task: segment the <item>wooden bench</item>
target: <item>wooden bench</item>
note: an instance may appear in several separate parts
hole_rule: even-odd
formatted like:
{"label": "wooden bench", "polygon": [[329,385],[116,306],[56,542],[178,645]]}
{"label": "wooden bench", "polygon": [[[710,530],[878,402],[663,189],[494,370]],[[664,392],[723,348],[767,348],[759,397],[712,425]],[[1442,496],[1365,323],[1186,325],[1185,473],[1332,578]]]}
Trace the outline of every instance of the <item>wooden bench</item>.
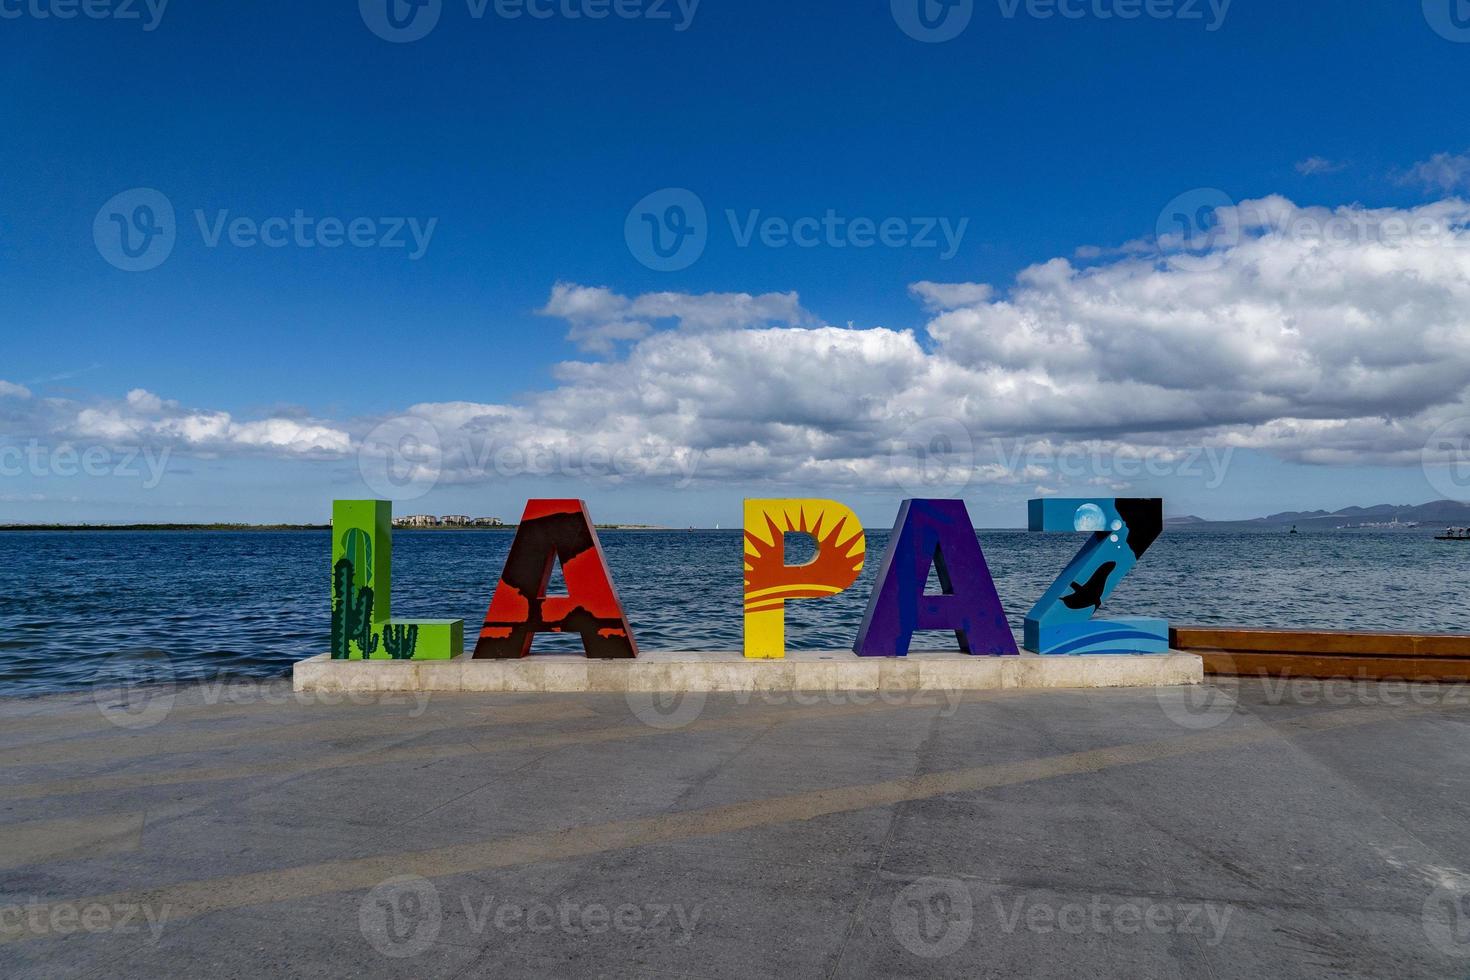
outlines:
{"label": "wooden bench", "polygon": [[1470,633],[1440,634],[1405,632],[1368,632],[1212,627],[1177,627],[1171,630],[1171,645],[1176,649],[1201,655],[1207,674],[1317,678],[1400,679],[1431,681],[1470,681]]}

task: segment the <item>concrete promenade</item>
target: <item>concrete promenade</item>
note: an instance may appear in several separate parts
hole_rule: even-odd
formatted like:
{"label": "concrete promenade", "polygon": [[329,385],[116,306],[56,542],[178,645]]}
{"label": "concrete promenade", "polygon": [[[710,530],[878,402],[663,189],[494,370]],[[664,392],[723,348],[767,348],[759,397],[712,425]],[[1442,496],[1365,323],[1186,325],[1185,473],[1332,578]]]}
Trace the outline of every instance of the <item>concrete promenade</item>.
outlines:
{"label": "concrete promenade", "polygon": [[1154,689],[824,694],[295,694],[286,679],[0,701],[0,977],[837,977],[1441,977],[1470,978],[1470,692],[1462,685],[1246,680]]}

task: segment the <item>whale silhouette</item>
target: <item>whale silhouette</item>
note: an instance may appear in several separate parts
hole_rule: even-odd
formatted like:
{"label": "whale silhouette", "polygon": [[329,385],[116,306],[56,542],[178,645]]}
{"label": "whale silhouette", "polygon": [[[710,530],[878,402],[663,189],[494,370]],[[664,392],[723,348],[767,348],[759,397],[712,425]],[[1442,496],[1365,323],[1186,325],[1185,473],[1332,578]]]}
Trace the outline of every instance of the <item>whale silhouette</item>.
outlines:
{"label": "whale silhouette", "polygon": [[1099,567],[1085,585],[1073,581],[1071,585],[1074,591],[1069,595],[1062,598],[1062,603],[1072,610],[1079,610],[1090,606],[1096,609],[1100,609],[1108,579],[1116,567],[1116,562],[1106,562]]}

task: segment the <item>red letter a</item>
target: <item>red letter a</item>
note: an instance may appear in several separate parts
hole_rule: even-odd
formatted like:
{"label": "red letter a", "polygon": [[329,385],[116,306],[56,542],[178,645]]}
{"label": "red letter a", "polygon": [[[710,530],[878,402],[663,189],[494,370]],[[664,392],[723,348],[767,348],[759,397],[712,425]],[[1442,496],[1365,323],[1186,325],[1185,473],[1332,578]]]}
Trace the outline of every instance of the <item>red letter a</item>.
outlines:
{"label": "red letter a", "polygon": [[[525,511],[487,614],[474,655],[475,659],[514,659],[529,656],[534,635],[541,632],[573,632],[581,635],[587,657],[608,659],[637,657],[637,647],[612,582],[599,541],[583,500],[530,500]],[[569,595],[548,597],[546,593],[555,560],[560,560]]]}

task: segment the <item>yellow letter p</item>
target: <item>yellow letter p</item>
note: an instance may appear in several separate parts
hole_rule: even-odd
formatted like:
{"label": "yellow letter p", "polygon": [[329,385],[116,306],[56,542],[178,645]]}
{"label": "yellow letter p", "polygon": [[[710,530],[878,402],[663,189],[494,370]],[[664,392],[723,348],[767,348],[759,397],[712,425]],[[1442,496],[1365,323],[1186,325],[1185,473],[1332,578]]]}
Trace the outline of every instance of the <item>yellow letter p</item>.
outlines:
{"label": "yellow letter p", "polygon": [[[785,657],[785,601],[791,599],[828,597],[844,591],[856,581],[865,563],[865,531],[852,509],[834,500],[778,499],[745,501],[744,524],[744,653],[747,658],[780,659]],[[817,540],[817,555],[807,564],[792,566],[785,563],[785,534],[789,532],[807,533]]]}

